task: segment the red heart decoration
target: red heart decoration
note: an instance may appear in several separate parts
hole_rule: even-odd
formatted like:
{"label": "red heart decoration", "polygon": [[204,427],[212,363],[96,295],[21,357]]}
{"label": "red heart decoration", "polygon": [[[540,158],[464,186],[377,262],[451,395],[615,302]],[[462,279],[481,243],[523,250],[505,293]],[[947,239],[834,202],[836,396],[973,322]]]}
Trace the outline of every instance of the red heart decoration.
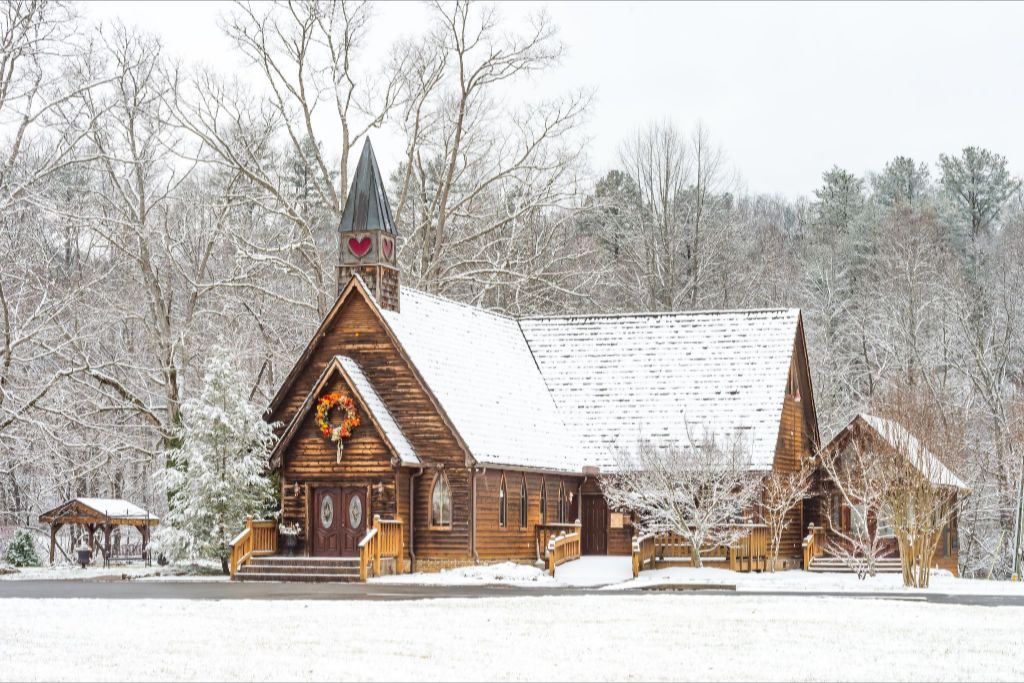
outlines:
{"label": "red heart decoration", "polygon": [[372,239],[368,235],[360,240],[353,237],[348,240],[348,248],[357,258],[361,258],[369,252],[372,246]]}
{"label": "red heart decoration", "polygon": [[393,243],[389,240],[386,239],[382,241],[381,245],[384,255],[387,260],[391,259],[393,248]]}

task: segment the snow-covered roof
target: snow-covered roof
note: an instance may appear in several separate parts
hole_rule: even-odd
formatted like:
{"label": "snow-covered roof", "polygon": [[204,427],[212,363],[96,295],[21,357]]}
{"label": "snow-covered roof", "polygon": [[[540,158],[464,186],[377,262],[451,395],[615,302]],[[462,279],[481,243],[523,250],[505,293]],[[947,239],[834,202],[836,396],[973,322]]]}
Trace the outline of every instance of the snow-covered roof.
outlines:
{"label": "snow-covered roof", "polygon": [[865,423],[899,453],[905,453],[914,467],[935,485],[967,489],[966,485],[938,458],[930,451],[908,430],[900,424],[892,420],[868,414],[861,414],[857,417]]}
{"label": "snow-covered roof", "polygon": [[770,469],[775,455],[785,391],[796,336],[799,310],[781,309],[637,315],[523,319],[519,322],[545,381],[574,440],[581,444],[589,463],[607,467],[609,454],[618,446],[629,448],[640,438],[686,444],[687,424],[695,439],[711,434],[720,439],[738,435],[748,447],[753,468]]}
{"label": "snow-covered roof", "polygon": [[577,441],[570,437],[516,320],[480,309],[403,287],[401,313],[383,310],[384,318],[477,462],[487,464],[579,472],[587,462]]}
{"label": "snow-covered roof", "polygon": [[75,501],[110,518],[133,519],[156,519],[156,517],[140,507],[123,499],[91,498],[76,498]]}
{"label": "snow-covered roof", "polygon": [[419,465],[420,461],[415,451],[370,381],[365,375],[357,362],[353,358],[338,355],[335,359],[341,366],[373,418],[379,426],[385,439],[389,442],[402,463],[408,465]]}
{"label": "snow-covered roof", "polygon": [[478,463],[577,471],[588,465],[610,467],[616,447],[635,445],[640,438],[686,443],[687,424],[696,439],[711,432],[720,439],[739,435],[749,448],[752,466],[763,470],[772,467],[799,315],[797,309],[515,319],[409,289],[402,289],[402,313],[381,312]]}

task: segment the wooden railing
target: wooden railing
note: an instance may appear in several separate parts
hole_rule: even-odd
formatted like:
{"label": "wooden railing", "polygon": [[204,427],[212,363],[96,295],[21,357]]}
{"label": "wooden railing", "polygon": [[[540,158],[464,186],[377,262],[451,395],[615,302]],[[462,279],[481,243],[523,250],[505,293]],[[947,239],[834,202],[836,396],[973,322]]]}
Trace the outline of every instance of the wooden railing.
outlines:
{"label": "wooden railing", "polygon": [[[728,546],[723,545],[700,549],[700,556],[703,563],[712,562],[726,564],[731,570],[745,572],[767,570],[769,549],[769,534],[766,526],[757,524],[743,524],[735,527],[742,535],[737,541]],[[633,571],[635,577],[644,569],[653,567],[660,561],[668,561],[680,564],[692,564],[692,550],[688,539],[676,533],[662,532],[648,534],[633,538]]]}
{"label": "wooden railing", "polygon": [[246,527],[231,543],[231,552],[229,564],[229,571],[232,578],[236,576],[239,569],[246,564],[255,556],[276,554],[278,549],[278,533],[276,521],[254,521],[249,515],[246,519]]}
{"label": "wooden railing", "polygon": [[546,561],[549,574],[553,577],[557,566],[572,560],[579,559],[581,555],[581,523],[577,521],[572,532],[568,533],[564,532],[552,537],[548,540]]}
{"label": "wooden railing", "polygon": [[656,546],[655,544],[656,534],[650,533],[638,537],[634,536],[632,540],[632,572],[634,578],[638,576],[640,571],[647,565],[653,567]]}
{"label": "wooden railing", "polygon": [[816,558],[824,554],[826,541],[826,530],[822,527],[815,527],[812,523],[808,528],[808,534],[804,539],[802,544],[803,550],[803,569],[808,570],[812,561]]}
{"label": "wooden railing", "polygon": [[381,564],[383,558],[394,558],[396,573],[403,573],[404,537],[402,520],[382,520],[379,515],[375,515],[372,526],[359,545],[359,571],[360,581],[366,582],[371,568],[374,576],[381,576]]}
{"label": "wooden railing", "polygon": [[768,568],[769,546],[769,533],[766,525],[748,525],[744,527],[750,531],[729,547],[729,561],[730,569],[741,572],[764,571]]}
{"label": "wooden railing", "polygon": [[578,519],[575,523],[564,523],[538,524],[534,526],[535,544],[536,555],[538,561],[544,561],[550,539],[561,534],[571,534],[580,530],[580,523]]}

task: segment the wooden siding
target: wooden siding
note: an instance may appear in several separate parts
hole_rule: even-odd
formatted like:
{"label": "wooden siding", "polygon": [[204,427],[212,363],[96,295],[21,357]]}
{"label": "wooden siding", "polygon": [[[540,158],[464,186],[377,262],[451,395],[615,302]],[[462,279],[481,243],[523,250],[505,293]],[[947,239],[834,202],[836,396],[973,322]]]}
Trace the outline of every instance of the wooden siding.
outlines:
{"label": "wooden siding", "polygon": [[[572,492],[572,500],[567,506],[565,523],[574,523],[579,514],[579,500],[582,477],[544,474],[533,472],[489,469],[477,476],[476,529],[477,556],[483,561],[504,559],[535,560],[534,526],[541,523],[540,494],[542,482],[547,485],[547,523],[558,523],[558,501],[559,483],[563,484],[567,495]],[[499,523],[499,492],[502,475],[506,478],[508,501],[506,526],[502,528]],[[527,482],[527,527],[520,527],[520,485],[524,475]]]}
{"label": "wooden siding", "polygon": [[[272,420],[287,423],[300,407],[329,361],[336,355],[347,355],[356,360],[396,419],[428,471],[416,479],[414,533],[416,557],[467,558],[470,554],[470,470],[466,463],[466,454],[412,368],[361,291],[357,286],[351,290],[329,325],[325,326],[318,341],[310,350],[302,367],[298,369],[288,392],[271,415]],[[451,484],[453,503],[453,524],[451,530],[433,530],[429,528],[429,496],[435,467],[443,467]],[[306,504],[300,496],[282,500],[287,514],[293,515]],[[331,449],[334,445],[318,436],[323,447]],[[330,476],[341,471],[327,470],[324,476]],[[387,476],[393,482],[396,476],[391,472]]]}

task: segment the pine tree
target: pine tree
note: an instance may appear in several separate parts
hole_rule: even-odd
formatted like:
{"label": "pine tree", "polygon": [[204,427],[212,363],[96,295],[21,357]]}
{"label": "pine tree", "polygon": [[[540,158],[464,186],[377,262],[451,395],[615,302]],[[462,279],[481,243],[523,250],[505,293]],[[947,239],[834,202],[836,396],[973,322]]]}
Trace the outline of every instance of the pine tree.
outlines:
{"label": "pine tree", "polygon": [[230,541],[241,530],[246,515],[258,515],[272,509],[275,491],[265,473],[269,452],[275,440],[272,427],[262,419],[261,411],[248,400],[245,374],[237,368],[230,353],[217,348],[208,362],[201,394],[183,405],[179,437],[181,445],[169,460],[175,463],[160,474],[170,492],[170,511],[165,517],[156,539],[161,552],[174,559],[219,559],[225,572],[230,554]]}
{"label": "pine tree", "polygon": [[39,566],[41,562],[37,553],[35,544],[32,533],[25,529],[18,529],[15,533],[7,548],[4,559],[6,563],[14,567],[26,567]]}

